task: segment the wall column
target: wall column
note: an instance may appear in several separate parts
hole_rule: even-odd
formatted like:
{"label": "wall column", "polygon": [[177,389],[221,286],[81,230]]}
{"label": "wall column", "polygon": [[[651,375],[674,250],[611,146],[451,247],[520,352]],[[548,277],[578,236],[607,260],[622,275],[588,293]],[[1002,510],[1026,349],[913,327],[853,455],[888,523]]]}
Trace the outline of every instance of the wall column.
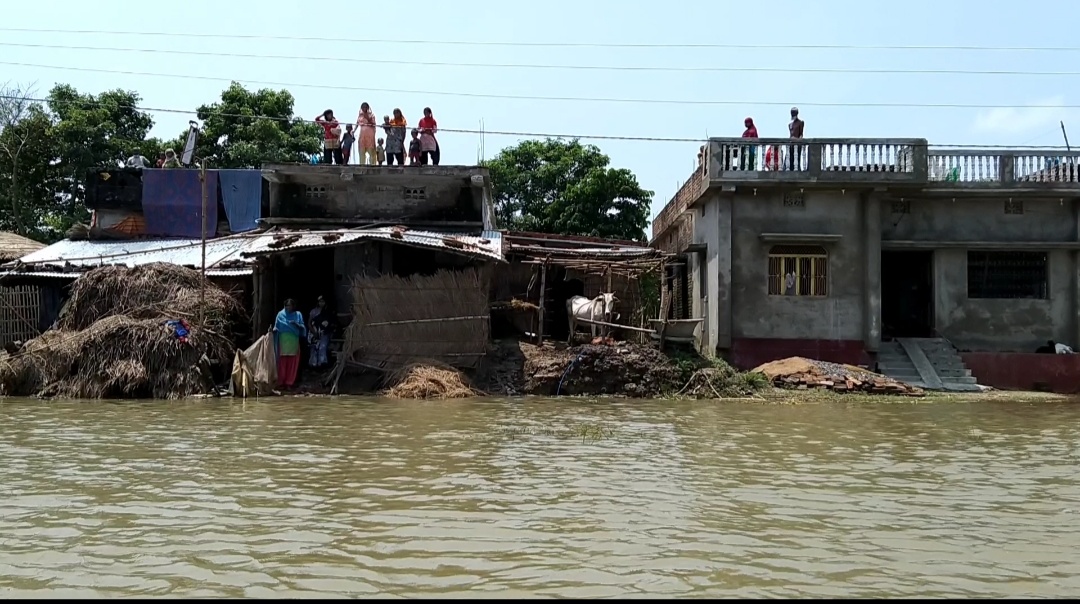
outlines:
{"label": "wall column", "polygon": [[282,183],[271,181],[269,184],[269,217],[280,217],[280,207],[282,199]]}
{"label": "wall column", "polygon": [[712,324],[715,325],[715,347],[722,350],[731,350],[733,334],[732,238],[734,200],[732,195],[718,192],[713,195],[711,203],[715,209],[714,219],[710,221],[716,230],[710,244],[709,262],[710,276],[715,276],[710,282],[709,294]]}
{"label": "wall column", "polygon": [[864,245],[864,273],[863,328],[864,346],[868,352],[878,352],[881,340],[881,238],[882,234],[881,219],[881,200],[879,194],[869,192],[862,194]]}

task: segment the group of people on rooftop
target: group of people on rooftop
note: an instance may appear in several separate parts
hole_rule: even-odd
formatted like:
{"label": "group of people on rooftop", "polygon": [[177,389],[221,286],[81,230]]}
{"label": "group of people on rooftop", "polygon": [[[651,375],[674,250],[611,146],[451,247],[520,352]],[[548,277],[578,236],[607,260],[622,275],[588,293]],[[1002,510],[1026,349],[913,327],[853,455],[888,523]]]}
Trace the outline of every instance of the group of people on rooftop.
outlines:
{"label": "group of people on rooftop", "polygon": [[[346,124],[344,132],[332,109],[328,109],[314,119],[324,130],[322,163],[349,165],[354,143],[359,149],[359,165],[394,165],[405,166],[407,156],[409,165],[439,165],[440,149],[436,134],[438,130],[437,123],[430,108],[423,108],[423,116],[411,131],[411,139],[406,147],[406,138],[408,123],[400,108],[394,108],[392,115],[384,115],[382,123],[378,125],[374,112],[368,102],[363,102],[355,124]],[[376,138],[377,130],[380,126],[385,133],[385,138]],[[319,163],[319,157],[313,157],[313,163]]]}
{"label": "group of people on rooftop", "polygon": [[[788,125],[790,139],[802,139],[804,135],[805,123],[799,116],[799,110],[796,106],[790,109],[791,120]],[[756,149],[752,146],[742,149],[738,161],[738,166],[733,169],[748,170],[756,170]],[[791,145],[787,150],[784,166],[786,170],[797,170],[802,161],[802,147],[798,145]],[[781,165],[781,149],[775,146],[768,146],[765,151],[764,166],[766,170],[779,170]],[[759,138],[758,130],[751,116],[744,119],[744,131],[741,138],[755,139]],[[698,167],[703,167],[705,163],[706,148],[703,144],[699,149],[698,156]],[[732,169],[726,165],[724,169]]]}

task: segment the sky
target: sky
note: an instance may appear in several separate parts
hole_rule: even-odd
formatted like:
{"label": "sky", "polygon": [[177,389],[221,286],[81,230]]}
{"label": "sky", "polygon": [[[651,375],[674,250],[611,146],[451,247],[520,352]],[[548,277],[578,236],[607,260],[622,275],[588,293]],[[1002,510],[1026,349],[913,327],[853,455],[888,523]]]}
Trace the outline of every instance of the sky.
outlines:
{"label": "sky", "polygon": [[[1062,2],[1049,9],[1027,10],[995,0],[906,0],[898,2],[844,0],[743,2],[728,1],[552,0],[543,3],[472,0],[389,3],[327,0],[310,4],[273,0],[146,2],[51,0],[46,7],[30,2],[9,3],[0,26],[0,84],[33,85],[41,97],[57,82],[95,93],[119,87],[139,92],[144,107],[190,111],[185,113],[154,112],[154,135],[170,139],[183,131],[197,106],[216,101],[231,79],[253,88],[287,88],[295,96],[297,114],[311,119],[329,107],[341,118],[354,119],[361,102],[369,102],[379,117],[399,106],[413,125],[429,105],[439,122],[443,164],[472,164],[532,135],[576,135],[610,155],[613,167],[628,168],[655,194],[651,215],[658,213],[693,170],[698,147],[707,136],[740,136],[744,117],[753,117],[762,137],[786,137],[790,106],[799,106],[808,137],[896,137],[928,139],[932,145],[1063,145],[1060,120],[1080,139],[1080,50],[1002,50],[1006,48],[1073,47],[1080,2]],[[879,48],[883,46],[983,47],[990,50]],[[896,70],[953,70],[985,73],[900,73]],[[674,141],[601,139],[597,137],[682,139]],[[686,44],[727,45],[723,48],[685,48]],[[802,45],[835,45],[849,48],[790,48]],[[215,34],[221,37],[184,37],[177,33]],[[970,105],[1009,105],[1002,108],[977,108]]]}

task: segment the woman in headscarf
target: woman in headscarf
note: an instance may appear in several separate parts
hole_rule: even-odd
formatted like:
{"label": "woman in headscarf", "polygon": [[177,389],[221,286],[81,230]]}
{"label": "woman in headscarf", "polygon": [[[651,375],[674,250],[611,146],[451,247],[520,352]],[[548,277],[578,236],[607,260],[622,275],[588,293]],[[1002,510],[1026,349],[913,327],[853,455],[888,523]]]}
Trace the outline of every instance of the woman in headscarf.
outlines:
{"label": "woman in headscarf", "polygon": [[290,298],[285,301],[284,308],[277,314],[273,329],[277,362],[278,384],[283,387],[290,388],[295,385],[300,363],[300,339],[307,336],[307,330],[302,313],[296,310],[296,302]]}
{"label": "woman in headscarf", "polygon": [[[743,159],[741,163],[741,169],[751,171],[755,170],[755,146],[745,146],[743,149]],[[744,121],[745,129],[742,138],[758,139],[758,131],[751,117],[747,117]]]}
{"label": "woman in headscarf", "polygon": [[309,339],[311,346],[309,365],[313,368],[320,368],[329,364],[328,357],[328,349],[334,326],[334,318],[333,313],[328,307],[324,296],[318,296],[317,304],[309,313]]}

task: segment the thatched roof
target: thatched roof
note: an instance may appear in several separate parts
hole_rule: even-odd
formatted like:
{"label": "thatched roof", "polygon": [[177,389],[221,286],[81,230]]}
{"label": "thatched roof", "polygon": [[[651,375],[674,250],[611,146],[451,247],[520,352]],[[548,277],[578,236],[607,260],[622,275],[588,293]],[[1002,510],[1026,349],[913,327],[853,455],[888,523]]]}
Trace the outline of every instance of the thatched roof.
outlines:
{"label": "thatched roof", "polygon": [[0,262],[8,262],[17,259],[46,247],[46,245],[22,236],[9,232],[0,231]]}

